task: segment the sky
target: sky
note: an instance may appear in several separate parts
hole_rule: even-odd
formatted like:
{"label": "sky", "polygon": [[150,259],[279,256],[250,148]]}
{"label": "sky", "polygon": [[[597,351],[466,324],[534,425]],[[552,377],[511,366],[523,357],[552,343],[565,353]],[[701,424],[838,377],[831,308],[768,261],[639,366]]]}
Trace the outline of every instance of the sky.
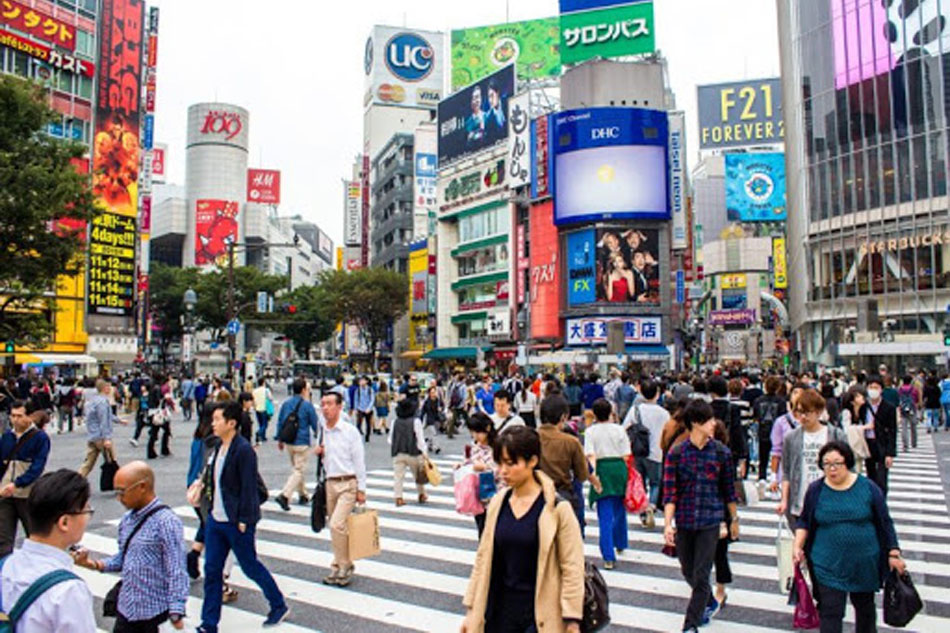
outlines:
{"label": "sky", "polygon": [[[156,143],[168,143],[168,182],[184,185],[185,161],[185,130],[188,105],[215,100],[242,106],[250,110],[250,166],[282,171],[282,215],[299,214],[321,227],[339,246],[343,231],[343,178],[350,176],[353,160],[362,145],[363,51],[374,23],[448,32],[454,29],[557,15],[558,0],[482,0],[473,3],[454,0],[349,0],[344,2],[303,0],[150,0],[149,4],[161,8],[157,74]],[[687,113],[687,150],[691,166],[697,158],[696,85],[778,76],[779,67],[775,0],[655,0],[656,43],[668,61],[670,81],[679,108]]]}

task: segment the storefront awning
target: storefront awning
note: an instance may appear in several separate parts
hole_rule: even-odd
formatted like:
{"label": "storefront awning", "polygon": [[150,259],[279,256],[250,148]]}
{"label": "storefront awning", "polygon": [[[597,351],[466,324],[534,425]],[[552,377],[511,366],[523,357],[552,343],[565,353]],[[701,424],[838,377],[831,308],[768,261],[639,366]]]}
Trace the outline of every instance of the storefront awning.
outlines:
{"label": "storefront awning", "polygon": [[[422,357],[425,359],[435,360],[444,359],[475,359],[477,356],[477,347],[443,347],[431,350],[425,353]],[[489,352],[492,348],[491,346],[481,347],[484,352]]]}
{"label": "storefront awning", "polygon": [[668,360],[670,356],[670,352],[668,348],[662,345],[628,345],[625,352],[621,355],[611,354],[601,354],[598,359],[600,363],[610,363],[638,361],[664,361]]}
{"label": "storefront awning", "polygon": [[95,364],[99,361],[93,356],[82,354],[55,354],[33,353],[31,354],[17,354],[15,358],[17,363],[32,365],[53,366],[59,365],[66,366],[73,366]]}
{"label": "storefront awning", "polygon": [[424,352],[421,350],[407,350],[399,354],[399,358],[406,360],[418,360],[423,356]]}

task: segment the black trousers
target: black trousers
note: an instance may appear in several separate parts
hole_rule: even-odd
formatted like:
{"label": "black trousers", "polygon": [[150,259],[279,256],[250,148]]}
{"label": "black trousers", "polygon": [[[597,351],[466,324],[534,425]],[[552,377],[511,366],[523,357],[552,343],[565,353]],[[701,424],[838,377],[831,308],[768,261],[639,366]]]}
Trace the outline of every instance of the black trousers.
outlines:
{"label": "black trousers", "polygon": [[358,411],[356,412],[357,424],[357,429],[361,429],[361,426],[365,425],[365,441],[369,442],[372,429],[373,412]]}
{"label": "black trousers", "polygon": [[26,498],[9,497],[0,499],[0,558],[4,557],[13,552],[18,522],[23,526],[24,536],[29,537],[29,512]]}
{"label": "black trousers", "polygon": [[886,498],[888,489],[888,476],[889,470],[885,466],[883,457],[879,461],[873,457],[865,460],[868,478],[875,482],[881,489]]}
{"label": "black trousers", "polygon": [[768,478],[771,447],[772,447],[770,438],[763,438],[759,437],[758,469],[757,476],[759,480],[764,480]]}
{"label": "black trousers", "polygon": [[728,558],[728,549],[730,542],[729,538],[718,539],[714,560],[716,584],[732,584],[733,578]]}
{"label": "black trousers", "polygon": [[118,614],[114,628],[112,633],[158,633],[160,625],[169,619],[168,611],[148,620],[139,620],[131,621],[127,619],[120,613]]}
{"label": "black trousers", "polygon": [[487,512],[483,512],[474,516],[479,538],[480,541],[484,528],[486,516]]}
{"label": "black trousers", "polygon": [[511,591],[504,589],[495,593],[498,604],[493,605],[492,614],[485,624],[484,633],[538,633],[535,621],[534,597],[532,592]]}
{"label": "black trousers", "polygon": [[820,619],[820,633],[841,633],[843,629],[843,619],[845,615],[846,603],[848,595],[855,610],[855,633],[876,633],[876,612],[874,598],[874,593],[849,593],[821,585],[816,582],[819,595],[818,608]]}
{"label": "black trousers", "polygon": [[683,625],[683,630],[701,626],[703,614],[711,595],[709,577],[719,539],[719,525],[713,527],[696,530],[679,529],[676,533],[676,548],[682,574],[692,590]]}
{"label": "black trousers", "polygon": [[153,459],[157,457],[155,446],[158,438],[159,430],[163,431],[161,446],[161,453],[164,457],[170,455],[169,441],[171,433],[170,426],[170,421],[160,425],[150,425],[149,430],[149,437],[147,449],[147,455],[148,459]]}
{"label": "black trousers", "polygon": [[146,424],[147,420],[147,410],[143,410],[140,408],[137,412],[136,416],[135,425],[135,429],[133,437],[136,441],[139,439]]}

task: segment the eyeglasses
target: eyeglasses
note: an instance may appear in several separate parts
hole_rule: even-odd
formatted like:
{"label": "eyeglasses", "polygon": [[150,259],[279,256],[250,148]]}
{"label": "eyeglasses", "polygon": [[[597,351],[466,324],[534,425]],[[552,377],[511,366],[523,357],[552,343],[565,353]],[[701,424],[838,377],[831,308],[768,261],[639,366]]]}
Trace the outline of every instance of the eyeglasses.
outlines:
{"label": "eyeglasses", "polygon": [[139,485],[145,483],[145,480],[141,480],[134,483],[124,488],[120,487],[115,487],[114,492],[116,497],[120,497],[130,490]]}
{"label": "eyeglasses", "polygon": [[64,513],[72,516],[83,515],[89,515],[91,518],[94,514],[96,509],[90,508],[79,511],[70,512]]}
{"label": "eyeglasses", "polygon": [[832,462],[825,462],[822,464],[822,468],[827,469],[837,469],[845,466],[847,462],[843,461],[834,461]]}

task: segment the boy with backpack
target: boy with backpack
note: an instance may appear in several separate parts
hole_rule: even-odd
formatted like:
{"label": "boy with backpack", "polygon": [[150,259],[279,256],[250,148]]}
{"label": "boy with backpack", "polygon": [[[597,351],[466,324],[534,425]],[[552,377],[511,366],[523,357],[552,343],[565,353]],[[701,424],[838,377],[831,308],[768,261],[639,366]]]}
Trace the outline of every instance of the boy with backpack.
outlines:
{"label": "boy with backpack", "polygon": [[641,401],[631,407],[628,412],[623,424],[629,438],[636,467],[641,476],[648,491],[650,502],[650,508],[640,516],[644,528],[653,529],[655,525],[654,511],[658,504],[662,477],[662,467],[663,455],[660,443],[663,428],[670,417],[669,412],[657,404],[660,393],[658,384],[651,380],[643,380],[640,384],[640,393]]}

